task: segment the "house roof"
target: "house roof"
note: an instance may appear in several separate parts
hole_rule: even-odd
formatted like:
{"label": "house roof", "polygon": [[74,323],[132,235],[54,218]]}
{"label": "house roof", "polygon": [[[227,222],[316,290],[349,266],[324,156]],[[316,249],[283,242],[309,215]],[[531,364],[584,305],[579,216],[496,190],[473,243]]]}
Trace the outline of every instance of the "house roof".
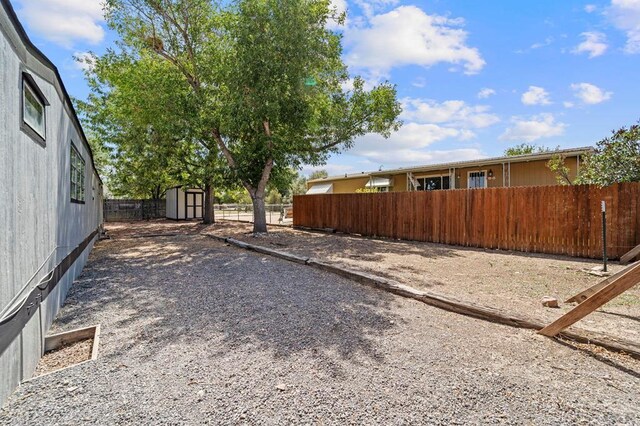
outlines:
{"label": "house roof", "polygon": [[574,148],[562,149],[537,153],[512,156],[505,156],[484,158],[472,160],[424,165],[386,170],[331,176],[324,178],[309,180],[308,183],[316,183],[326,181],[359,178],[370,176],[386,176],[396,174],[412,172],[421,172],[432,171],[451,168],[459,168],[490,165],[500,164],[509,162],[511,163],[526,162],[540,160],[547,160],[557,154],[568,156],[575,156],[583,154],[586,152],[592,152],[594,148],[589,146]]}

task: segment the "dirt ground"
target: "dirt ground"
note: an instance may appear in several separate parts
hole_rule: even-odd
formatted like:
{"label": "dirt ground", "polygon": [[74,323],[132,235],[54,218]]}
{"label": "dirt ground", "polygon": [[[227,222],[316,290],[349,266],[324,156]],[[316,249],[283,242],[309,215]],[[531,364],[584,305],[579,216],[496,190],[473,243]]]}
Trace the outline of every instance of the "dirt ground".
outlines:
{"label": "dirt ground", "polygon": [[34,376],[38,376],[52,372],[90,359],[92,354],[93,342],[92,338],[79,341],[48,352],[43,355],[38,364]]}
{"label": "dirt ground", "polygon": [[[454,297],[468,302],[494,307],[513,314],[524,316],[546,322],[551,322],[575,306],[563,301],[604,279],[584,271],[602,265],[599,261],[550,255],[530,254],[512,251],[489,250],[416,242],[374,239],[346,235],[302,231],[281,227],[271,227],[267,236],[254,237],[251,233],[251,225],[226,221],[209,228],[204,228],[202,232],[209,232],[301,255],[325,260],[392,279],[416,288]],[[640,285],[633,288],[576,324],[578,328],[602,333],[634,342],[640,342]],[[560,309],[544,308],[540,302],[544,296],[556,297],[560,303]],[[614,273],[624,268],[616,263],[609,263],[609,271]]]}
{"label": "dirt ground", "polygon": [[[527,330],[512,328],[443,311],[413,300],[395,296],[307,266],[239,249],[195,233],[203,227],[193,223],[141,223],[110,227],[112,239],[98,241],[81,276],[76,280],[50,332],[57,332],[97,324],[102,325],[98,359],[23,383],[0,411],[0,425],[150,424],[515,424],[557,425],[562,424],[640,424],[640,370],[606,361],[589,351],[576,350]],[[230,232],[234,230],[216,225],[206,232]],[[170,233],[179,235],[152,237],[142,235]],[[313,253],[322,254],[320,239]],[[272,242],[282,242],[273,231]],[[378,255],[373,247],[366,255]]]}

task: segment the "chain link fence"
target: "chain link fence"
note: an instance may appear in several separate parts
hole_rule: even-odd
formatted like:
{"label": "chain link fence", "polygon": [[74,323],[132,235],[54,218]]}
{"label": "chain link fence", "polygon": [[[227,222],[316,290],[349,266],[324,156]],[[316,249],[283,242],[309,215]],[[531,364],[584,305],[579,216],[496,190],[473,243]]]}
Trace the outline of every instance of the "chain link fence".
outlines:
{"label": "chain link fence", "polygon": [[[253,204],[216,204],[214,207],[215,219],[242,221],[245,222],[253,222]],[[292,224],[293,215],[292,217],[293,208],[292,204],[265,204],[266,216],[267,224],[283,224],[288,225]]]}

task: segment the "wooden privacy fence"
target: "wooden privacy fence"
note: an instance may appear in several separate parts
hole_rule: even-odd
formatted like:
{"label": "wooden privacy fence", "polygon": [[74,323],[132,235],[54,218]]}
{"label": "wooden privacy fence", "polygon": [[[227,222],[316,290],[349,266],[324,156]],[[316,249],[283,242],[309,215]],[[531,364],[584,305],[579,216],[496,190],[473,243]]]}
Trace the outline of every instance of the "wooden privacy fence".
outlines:
{"label": "wooden privacy fence", "polygon": [[625,183],[603,188],[591,185],[522,187],[385,193],[307,195],[295,196],[293,225],[312,228],[330,228],[340,232],[361,234],[371,236],[468,246],[597,258],[602,257],[602,228],[601,201],[605,201],[607,210],[607,249],[609,259],[616,259],[640,243],[640,183]]}

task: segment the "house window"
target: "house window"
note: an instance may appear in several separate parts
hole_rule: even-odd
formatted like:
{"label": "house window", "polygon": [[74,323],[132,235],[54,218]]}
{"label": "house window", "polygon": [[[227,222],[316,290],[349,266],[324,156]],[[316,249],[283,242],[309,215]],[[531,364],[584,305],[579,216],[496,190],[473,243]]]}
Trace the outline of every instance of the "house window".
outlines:
{"label": "house window", "polygon": [[23,126],[23,130],[40,143],[44,143],[46,136],[46,118],[45,109],[48,104],[46,99],[38,87],[35,81],[31,75],[25,72],[23,76],[22,116]]}
{"label": "house window", "polygon": [[70,154],[70,186],[71,202],[84,203],[85,199],[85,161],[72,143]]}
{"label": "house window", "polygon": [[450,189],[450,178],[447,174],[442,176],[432,176],[416,178],[419,185],[418,190],[424,191],[441,190],[445,190]]}
{"label": "house window", "polygon": [[476,171],[468,173],[468,189],[479,188],[483,188],[487,187],[486,171]]}

